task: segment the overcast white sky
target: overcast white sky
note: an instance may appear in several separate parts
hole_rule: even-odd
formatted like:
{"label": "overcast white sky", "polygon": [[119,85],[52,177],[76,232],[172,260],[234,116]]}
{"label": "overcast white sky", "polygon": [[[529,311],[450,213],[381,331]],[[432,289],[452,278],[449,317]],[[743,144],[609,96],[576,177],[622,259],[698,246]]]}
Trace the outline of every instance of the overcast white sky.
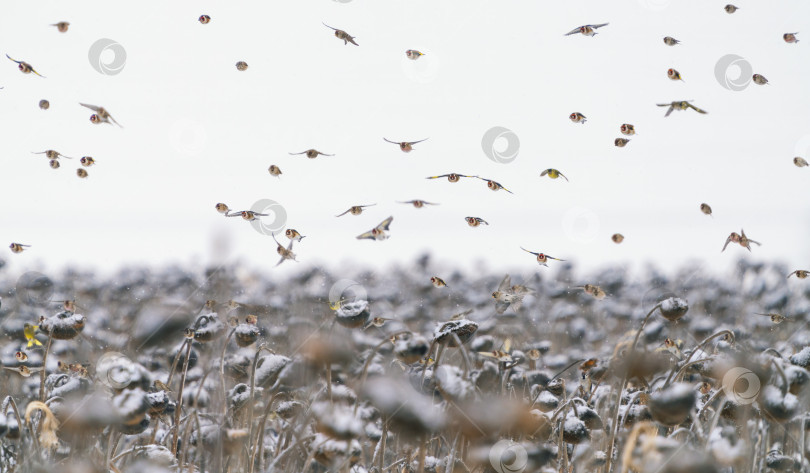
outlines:
{"label": "overcast white sky", "polygon": [[[124,7],[118,2],[9,2],[0,18],[0,53],[31,63],[45,78],[20,73],[13,62],[0,58],[0,158],[0,241],[34,245],[21,255],[1,254],[14,270],[75,264],[110,270],[127,263],[246,261],[270,271],[277,261],[274,242],[240,219],[225,219],[213,209],[218,201],[240,210],[263,198],[282,203],[290,225],[308,237],[293,249],[301,262],[281,265],[279,274],[327,261],[404,262],[426,249],[461,266],[481,259],[493,269],[537,265],[519,246],[577,262],[582,270],[607,264],[653,262],[668,268],[694,258],[720,270],[747,252],[738,246],[719,252],[728,234],[744,227],[748,236],[763,243],[750,258],[784,261],[793,269],[810,267],[810,169],[792,165],[794,155],[810,159],[810,2],[796,0],[773,2],[737,1],[738,13],[726,15],[723,0],[644,0],[553,2],[498,0],[286,1],[264,2],[145,2]],[[715,63],[728,53],[741,56],[772,83],[726,91],[715,78]],[[507,127],[521,139],[519,157],[509,165],[492,162],[482,153],[481,138],[493,126]],[[91,67],[87,50],[100,38],[111,38],[126,49],[127,63],[118,75],[102,75]],[[74,175],[79,160],[65,160],[59,170],[50,169],[45,158],[30,153],[48,149],[97,159],[85,181]],[[494,178],[516,194],[489,191],[481,181],[424,180],[428,176],[452,171]],[[91,124],[78,101],[105,106],[124,127]],[[358,241],[355,237],[393,214],[389,241]],[[676,111],[669,118],[654,104],[688,98],[710,114]],[[623,150],[612,145],[622,123],[633,123],[638,133]],[[610,22],[594,38],[563,34],[581,24]],[[321,22],[349,31],[361,46],[344,45]],[[382,140],[427,140],[407,155]],[[333,217],[353,204],[377,203],[360,216]],[[313,160],[287,154],[313,148],[336,155]],[[422,198],[442,205],[420,209],[394,202]],[[538,177],[548,167],[559,168],[572,182]],[[483,217],[492,225],[470,229],[463,220],[468,215]],[[589,118],[585,125],[573,124],[567,116],[577,110]],[[785,44],[782,33],[799,31],[800,44]],[[410,47],[427,54],[415,63],[404,57]],[[684,83],[666,78],[669,66],[681,71]],[[69,20],[70,31],[63,35],[49,24]],[[284,173],[279,180],[267,174],[268,165],[277,164]],[[699,212],[701,201],[714,207],[714,219]],[[661,41],[668,34],[683,42],[674,48]],[[620,246],[609,239],[616,231],[627,237]],[[229,241],[227,248],[214,252],[216,238]],[[213,18],[207,26],[196,21],[203,12]],[[49,99],[51,110],[38,109],[39,99]],[[236,61],[247,61],[248,71],[236,71]]]}

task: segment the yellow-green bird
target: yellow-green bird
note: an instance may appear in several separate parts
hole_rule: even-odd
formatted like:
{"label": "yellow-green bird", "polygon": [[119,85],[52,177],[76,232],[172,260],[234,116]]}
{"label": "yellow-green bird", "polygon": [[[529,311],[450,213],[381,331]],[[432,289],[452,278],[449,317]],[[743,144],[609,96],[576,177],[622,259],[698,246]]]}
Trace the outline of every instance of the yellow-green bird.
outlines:
{"label": "yellow-green bird", "polygon": [[29,348],[35,345],[38,346],[42,346],[41,342],[35,338],[36,331],[39,329],[39,326],[30,324],[25,322],[24,327],[24,333],[25,337],[28,341],[27,346]]}
{"label": "yellow-green bird", "polygon": [[552,179],[556,179],[562,176],[565,180],[570,182],[567,177],[562,174],[559,170],[551,168],[544,170],[540,175],[540,177],[543,177],[547,175]]}
{"label": "yellow-green bird", "polygon": [[686,110],[691,108],[699,113],[704,114],[709,113],[689,103],[691,101],[674,101],[670,103],[661,104],[657,104],[657,106],[662,107],[669,107],[665,115],[666,118],[671,114],[673,110]]}

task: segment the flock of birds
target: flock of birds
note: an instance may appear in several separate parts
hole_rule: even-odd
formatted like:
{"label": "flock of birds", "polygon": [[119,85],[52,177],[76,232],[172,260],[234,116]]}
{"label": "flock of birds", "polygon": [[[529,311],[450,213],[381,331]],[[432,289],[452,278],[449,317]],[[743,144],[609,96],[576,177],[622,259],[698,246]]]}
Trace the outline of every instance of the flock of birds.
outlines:
{"label": "flock of birds", "polygon": [[[272,235],[277,245],[277,252],[281,258],[276,266],[287,260],[297,261],[292,244],[305,238],[299,231],[289,228],[283,232],[290,242],[285,246]],[[493,191],[503,190],[512,193],[500,183],[480,176],[457,173],[428,176],[427,180],[445,178],[451,183],[456,183],[463,179],[477,179],[486,182],[487,187]],[[389,216],[373,228],[361,234],[355,238],[379,241],[386,240],[394,216]],[[226,217],[240,217],[250,222],[269,215],[253,210],[234,211],[225,203],[217,203],[214,208]],[[104,107],[81,103],[80,105],[94,111],[89,120],[94,124],[113,124],[122,127]],[[709,113],[694,105],[688,99],[656,105],[667,108],[665,118],[676,110],[693,110],[701,114]],[[721,251],[725,251],[729,243],[736,243],[751,251],[751,244],[762,245],[757,241],[750,239],[742,229],[739,234],[735,231],[729,235]],[[598,34],[597,30],[610,25],[608,23],[582,25],[567,32],[565,36],[579,34],[592,38]],[[60,166],[59,158],[73,159],[55,150],[50,149],[33,154],[43,154],[48,158],[50,167],[57,170]],[[354,37],[345,31],[323,23],[324,26],[334,31],[334,36],[347,44],[359,46]],[[414,145],[428,140],[406,141],[396,141],[383,137],[384,141],[397,145],[405,154],[413,151]],[[7,55],[8,59],[14,62],[23,74],[34,74],[44,78],[30,63],[14,59]],[[81,167],[77,169],[77,176],[85,179],[88,175],[86,168],[95,164],[95,160],[88,155],[80,159]],[[566,261],[540,252],[534,252],[521,247],[522,250],[535,256],[538,263],[544,267],[549,260]],[[288,154],[293,155],[304,155],[311,160],[321,156],[335,156],[313,149]],[[553,179],[561,178],[570,181],[559,169],[548,168],[539,175]],[[361,214],[365,208],[376,204],[354,205],[336,217],[348,214],[356,216]],[[464,219],[471,228],[490,224],[482,217],[468,216]],[[625,123],[620,126],[621,135],[632,136],[636,134],[634,124]],[[585,124],[588,118],[580,112],[573,112],[568,117],[574,123]],[[410,49],[405,52],[407,58],[414,61],[419,60],[425,54],[417,50]],[[422,200],[410,200],[403,203],[412,205],[416,208],[439,204]],[[783,34],[783,40],[789,44],[799,43],[798,32]],[[12,253],[20,253],[32,245],[13,242],[10,246]],[[670,67],[666,75],[672,80],[684,81],[680,72]],[[281,177],[282,171],[278,165],[272,164],[267,171],[274,177]],[[768,84],[768,80],[761,74],[754,74],[752,80],[755,84],[762,85]],[[52,25],[62,33],[67,33],[70,23],[63,21]],[[665,36],[662,41],[668,46],[677,46],[682,42],[670,36]],[[595,286],[582,286],[586,291],[596,296],[603,295],[603,291]],[[624,147],[630,142],[629,138],[619,137],[614,140],[615,147]],[[789,275],[804,279],[810,274],[809,270],[796,270]],[[792,160],[797,167],[807,167],[808,163],[803,157],[796,157]],[[711,217],[712,211],[710,204],[700,203],[700,211]],[[197,20],[204,26],[212,21],[210,15],[201,15]],[[235,68],[240,71],[246,71],[249,65],[244,61],[238,61]],[[621,244],[625,237],[617,232],[611,238],[614,243]],[[740,8],[730,4],[723,8],[729,14],[733,14]],[[50,105],[46,99],[39,102],[40,109],[47,110]],[[495,294],[509,292],[503,286]]]}

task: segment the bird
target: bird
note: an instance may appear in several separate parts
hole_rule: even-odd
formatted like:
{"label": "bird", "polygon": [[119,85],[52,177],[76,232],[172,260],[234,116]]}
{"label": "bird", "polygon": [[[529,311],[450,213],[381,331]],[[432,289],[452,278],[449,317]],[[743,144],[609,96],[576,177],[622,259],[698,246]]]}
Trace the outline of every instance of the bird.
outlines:
{"label": "bird", "polygon": [[572,122],[576,123],[580,123],[584,124],[587,120],[586,121],[587,117],[586,117],[582,114],[578,112],[574,112],[569,115],[569,118]]}
{"label": "bird", "polygon": [[621,124],[620,129],[621,133],[625,135],[634,135],[636,134],[635,130],[634,125],[630,124]]}
{"label": "bird", "polygon": [[477,176],[474,176],[482,180],[487,182],[487,187],[493,191],[497,191],[502,189],[511,194],[513,194],[513,192],[507,189],[499,183],[495,181]]}
{"label": "bird", "polygon": [[33,346],[42,346],[41,342],[35,338],[36,331],[39,329],[39,326],[28,323],[24,323],[23,332],[25,337],[27,341],[27,347],[30,348]]}
{"label": "bird", "polygon": [[85,156],[80,159],[80,163],[85,167],[89,167],[95,164],[95,159],[89,156]]}
{"label": "bird", "polygon": [[695,106],[690,103],[692,101],[672,101],[674,102],[663,104],[657,104],[657,106],[662,107],[669,107],[665,115],[666,118],[671,114],[673,110],[686,110],[691,108],[699,113],[704,114],[709,113]]}
{"label": "bird", "polygon": [[301,235],[297,230],[293,229],[289,229],[285,230],[285,236],[287,237],[291,240],[300,242],[305,236]]}
{"label": "bird", "polygon": [[430,176],[425,179],[435,179],[447,177],[448,181],[454,183],[459,181],[461,177],[470,178],[475,178],[479,176],[472,176],[455,173],[451,173],[442,175],[434,176]]}
{"label": "bird", "polygon": [[387,240],[390,236],[386,233],[388,230],[393,219],[393,216],[390,216],[384,220],[373,229],[362,234],[357,236],[356,239],[369,239],[379,241]]}
{"label": "bird", "polygon": [[444,280],[439,277],[435,276],[434,276],[430,278],[430,280],[433,286],[439,288],[444,287],[448,287]]}
{"label": "bird", "polygon": [[583,285],[585,286],[575,286],[575,288],[582,289],[588,294],[592,296],[598,300],[604,299],[606,296],[606,292],[600,287],[595,285],[587,284]]}
{"label": "bird", "polygon": [[412,60],[416,60],[425,54],[419,51],[410,49],[405,52],[407,58]]}
{"label": "bird", "polygon": [[88,173],[85,169],[81,168],[78,168],[76,172],[77,176],[80,178],[86,178],[88,177]]}
{"label": "bird", "polygon": [[625,237],[621,234],[620,233],[616,233],[611,236],[611,239],[614,243],[619,244],[623,242]]}
{"label": "bird", "polygon": [[26,248],[31,247],[31,245],[22,244],[18,243],[10,243],[10,248],[13,253],[18,253],[16,254],[23,252],[25,247]]}
{"label": "bird", "polygon": [[478,217],[474,217],[468,216],[469,217],[465,217],[465,221],[467,222],[470,227],[477,227],[481,224],[489,225],[490,224],[483,219]]}
{"label": "bird", "polygon": [[351,215],[359,215],[363,212],[364,208],[376,205],[377,204],[369,204],[365,205],[356,205],[349,208],[349,209],[338,215],[335,217],[339,217],[344,215],[348,213],[351,213]]}
{"label": "bird", "polygon": [[783,36],[784,41],[787,43],[798,43],[799,41],[797,37],[795,36],[799,33],[798,32],[794,33],[785,33]]}
{"label": "bird", "polygon": [[210,16],[205,14],[202,14],[198,19],[198,21],[202,24],[208,24],[211,20]]}
{"label": "bird", "polygon": [[547,255],[543,253],[539,253],[528,250],[522,247],[519,247],[524,251],[531,254],[535,255],[538,263],[542,266],[548,267],[547,263],[549,259],[554,260],[561,261],[565,261],[565,260]]}
{"label": "bird", "polygon": [[114,123],[120,127],[123,128],[111,115],[104,107],[97,106],[88,104],[80,103],[81,106],[85,107],[94,111],[95,113],[91,115],[90,120],[93,124],[106,123],[110,124]]}
{"label": "bird", "polygon": [[354,41],[354,37],[350,35],[345,31],[338,29],[332,27],[322,22],[325,26],[335,31],[334,35],[339,39],[344,40],[345,46],[349,42],[355,45],[360,46]]}
{"label": "bird", "polygon": [[670,67],[667,71],[667,77],[671,79],[672,80],[679,80],[683,81],[682,77],[678,71]]}
{"label": "bird", "polygon": [[56,27],[59,32],[63,33],[67,32],[69,27],[70,23],[65,21],[60,21],[59,23],[49,25]]}
{"label": "bird", "polygon": [[765,77],[760,74],[754,74],[752,77],[753,82],[759,85],[764,85],[768,83],[769,82]]}
{"label": "bird", "polygon": [[48,100],[43,99],[42,101],[41,99],[38,105],[40,109],[44,110],[48,110],[50,106],[50,104]]}
{"label": "bird", "polygon": [[281,169],[277,166],[276,165],[272,165],[268,168],[268,172],[273,176],[279,177],[282,173]]}
{"label": "bird", "polygon": [[616,138],[614,141],[614,145],[621,148],[626,146],[631,140],[630,139],[620,138]]}
{"label": "bird", "polygon": [[292,249],[294,241],[292,239],[286,248],[277,241],[274,233],[270,233],[277,245],[277,252],[281,257],[280,261],[274,266],[276,267],[283,263],[286,260],[292,260],[297,262],[296,255],[293,253]]}
{"label": "bird", "polygon": [[783,315],[776,313],[755,313],[755,315],[765,316],[770,318],[772,323],[777,324],[777,325],[787,320],[787,317]]}
{"label": "bird", "polygon": [[264,214],[249,210],[241,211],[230,212],[225,215],[227,217],[241,217],[247,221],[253,221],[258,219],[258,217],[267,216],[270,214]]}
{"label": "bird", "polygon": [[705,203],[700,203],[700,208],[701,212],[707,215],[712,216],[712,209],[710,205]]}
{"label": "bird", "polygon": [[440,205],[436,203],[433,203],[421,200],[411,200],[409,201],[398,201],[398,203],[411,204],[416,208],[421,208],[425,205]]}
{"label": "bird", "polygon": [[410,142],[402,141],[404,142],[397,142],[389,140],[386,138],[384,138],[384,141],[394,144],[397,144],[403,152],[407,153],[413,150],[413,145],[427,140],[427,138],[418,141]]}
{"label": "bird", "polygon": [[16,372],[25,378],[30,377],[32,373],[43,371],[43,367],[30,368],[24,365],[16,367],[2,367],[7,370]]}
{"label": "bird", "polygon": [[798,167],[806,167],[808,166],[808,162],[804,159],[800,157],[796,157],[793,159],[793,163]]}
{"label": "bird", "polygon": [[66,156],[55,150],[45,150],[47,151],[39,152],[32,152],[32,154],[45,154],[47,159],[55,160],[61,157],[61,158],[70,159],[74,159],[71,157]]}
{"label": "bird", "polygon": [[667,36],[663,38],[664,43],[669,46],[673,46],[678,44],[681,42],[673,37]]}
{"label": "bird", "polygon": [[7,58],[14,62],[18,64],[18,69],[25,74],[33,73],[41,77],[46,78],[40,74],[28,63],[23,61],[19,61],[15,60],[6,53]]}
{"label": "bird", "polygon": [[223,203],[217,203],[215,206],[216,211],[227,216],[228,213],[229,215],[230,209],[227,204]]}
{"label": "bird", "polygon": [[725,243],[721,252],[725,250],[728,244],[732,242],[740,244],[743,247],[751,251],[750,243],[754,243],[759,246],[761,246],[761,243],[750,239],[745,235],[744,230],[741,230],[740,234],[733,232],[730,234]]}
{"label": "bird", "polygon": [[608,22],[603,24],[589,25],[584,25],[576,28],[565,34],[565,36],[581,33],[585,36],[593,36],[597,34],[596,29],[600,28],[609,24]]}
{"label": "bird", "polygon": [[533,293],[533,290],[523,285],[511,285],[511,277],[507,274],[499,285],[497,290],[492,293],[492,296],[495,301],[495,309],[498,314],[502,314],[511,306],[514,311],[519,310],[525,296]]}
{"label": "bird", "polygon": [[235,65],[238,71],[244,71],[248,69],[248,64],[244,61],[238,61]]}
{"label": "bird", "polygon": [[808,278],[809,275],[810,277],[810,271],[808,270],[795,270],[788,275],[787,278],[789,278],[795,274],[798,279],[804,279]]}
{"label": "bird", "polygon": [[552,179],[556,179],[559,177],[563,177],[566,181],[570,182],[566,176],[562,174],[559,170],[551,168],[542,171],[539,177],[543,177],[547,175]]}
{"label": "bird", "polygon": [[734,13],[740,8],[736,6],[731,4],[727,4],[724,8],[724,10],[727,12],[725,13],[732,14]]}
{"label": "bird", "polygon": [[288,153],[291,155],[300,155],[304,154],[310,159],[314,159],[318,157],[319,155],[330,156],[334,156],[334,154],[328,154],[320,152],[314,149],[310,149],[305,151],[297,153]]}

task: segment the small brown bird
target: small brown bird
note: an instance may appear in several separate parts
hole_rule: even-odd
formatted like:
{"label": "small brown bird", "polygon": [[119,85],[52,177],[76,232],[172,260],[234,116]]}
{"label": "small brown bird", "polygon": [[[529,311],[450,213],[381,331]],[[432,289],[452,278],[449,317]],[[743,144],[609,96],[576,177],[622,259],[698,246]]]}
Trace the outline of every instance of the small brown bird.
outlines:
{"label": "small brown bird", "polygon": [[36,373],[42,371],[43,369],[42,367],[30,368],[24,365],[16,367],[2,367],[7,370],[16,372],[22,376],[27,378],[31,376],[32,373]]}
{"label": "small brown bird", "polygon": [[408,153],[408,152],[412,151],[413,147],[412,145],[425,141],[428,139],[423,139],[418,141],[410,142],[397,142],[389,140],[386,138],[384,138],[384,141],[394,144],[396,144],[400,147],[401,151]]}
{"label": "small brown bird", "polygon": [[605,291],[600,287],[595,285],[587,284],[583,285],[585,286],[576,286],[575,288],[583,289],[586,293],[592,296],[598,300],[604,299],[607,295]]}
{"label": "small brown bird", "polygon": [[327,27],[335,31],[334,35],[339,39],[344,40],[344,44],[348,44],[350,42],[355,45],[360,45],[354,41],[354,37],[350,35],[346,32],[342,30],[334,28],[324,23],[322,24]]}
{"label": "small brown bird", "polygon": [[440,205],[436,203],[433,203],[421,200],[412,200],[410,201],[398,201],[398,203],[411,204],[416,208],[421,208],[425,206],[426,205]]}
{"label": "small brown bird", "polygon": [[616,233],[611,236],[611,239],[614,243],[619,244],[623,242],[625,238],[622,234],[618,233]]}
{"label": "small brown bird", "polygon": [[446,177],[450,183],[454,183],[459,181],[461,177],[470,178],[474,178],[479,176],[472,176],[455,173],[451,173],[447,174],[427,177],[426,179],[435,179],[442,178]]}
{"label": "small brown bird", "polygon": [[14,62],[18,64],[18,69],[25,74],[33,73],[41,77],[46,78],[40,74],[28,63],[23,61],[19,61],[15,60],[6,53],[7,58]]}
{"label": "small brown bird", "polygon": [[810,277],[810,271],[808,270],[796,270],[792,272],[786,277],[789,278],[795,274],[798,279],[804,279],[808,278],[809,275]]}
{"label": "small brown bird", "polygon": [[32,154],[45,154],[46,158],[54,160],[59,159],[57,158],[73,159],[72,157],[68,157],[62,154],[55,150],[45,150],[47,151],[39,152],[32,152]]}
{"label": "small brown bird", "polygon": [[293,229],[288,229],[286,230],[285,231],[285,236],[291,240],[300,242],[305,236],[301,235],[297,230]]}
{"label": "small brown bird", "polygon": [[300,155],[304,154],[310,159],[314,159],[318,157],[319,155],[328,156],[334,156],[334,154],[330,154],[322,153],[314,149],[310,149],[305,151],[297,153],[288,153],[291,155]]}
{"label": "small brown bird", "polygon": [[744,230],[741,230],[740,234],[733,232],[730,234],[725,243],[721,252],[725,250],[728,244],[732,242],[740,244],[743,247],[751,251],[750,243],[753,243],[761,247],[761,243],[750,239],[745,236]]}
{"label": "small brown bird", "polygon": [[81,106],[85,107],[97,113],[91,114],[90,121],[95,124],[106,123],[110,124],[113,123],[123,128],[111,115],[104,107],[80,103]]}
{"label": "small brown bird", "polygon": [[682,77],[678,71],[672,68],[671,68],[667,70],[667,76],[672,80],[679,80],[683,81]]}
{"label": "small brown bird", "polygon": [[467,216],[469,217],[465,217],[465,220],[470,227],[477,227],[482,224],[489,225],[484,219],[477,217],[473,217]]}
{"label": "small brown bird", "polygon": [[222,214],[227,214],[231,211],[227,204],[223,203],[217,203],[215,206],[216,211]]}
{"label": "small brown bird", "polygon": [[578,112],[574,112],[569,115],[569,119],[573,122],[576,123],[580,123],[584,124],[587,121],[585,116],[582,114]]}
{"label": "small brown bird", "polygon": [[687,101],[672,101],[674,102],[663,104],[657,104],[657,106],[662,107],[669,107],[664,117],[667,117],[671,114],[673,110],[686,110],[690,107],[699,113],[704,114],[708,113],[706,111],[696,107]]}
{"label": "small brown bird", "polygon": [[416,50],[412,50],[410,49],[405,52],[407,58],[412,60],[416,60],[422,56],[424,55],[424,54]]}
{"label": "small brown bird", "polygon": [[356,205],[349,208],[349,209],[338,215],[335,217],[339,217],[349,213],[356,216],[361,214],[363,212],[364,208],[376,205],[377,204],[369,204],[365,205]]}
{"label": "small brown bird", "polygon": [[669,46],[673,46],[678,44],[681,42],[680,41],[675,39],[675,38],[668,36],[667,36],[663,38],[664,43]]}
{"label": "small brown bird", "polygon": [[772,323],[776,325],[777,325],[787,320],[787,317],[783,315],[776,313],[755,313],[755,315],[765,316],[770,318]]}
{"label": "small brown bird", "polygon": [[85,156],[80,159],[80,163],[85,167],[89,167],[95,164],[95,159],[89,156]]}
{"label": "small brown bird", "polygon": [[448,287],[444,280],[436,276],[434,276],[430,278],[430,280],[433,286],[437,288]]}
{"label": "small brown bird", "polygon": [[507,189],[499,183],[495,181],[477,176],[473,176],[487,182],[487,187],[493,191],[497,191],[502,189],[511,194],[513,194],[514,193]]}
{"label": "small brown bird", "polygon": [[69,22],[62,21],[55,24],[54,24],[49,25],[52,26],[56,27],[59,32],[63,33],[67,32],[70,24]]}
{"label": "small brown bird", "polygon": [[712,209],[709,204],[704,203],[700,203],[700,208],[701,212],[707,215],[712,216]]}
{"label": "small brown bird", "polygon": [[620,129],[621,133],[625,135],[635,135],[636,133],[634,126],[635,125],[629,124],[621,124]]}
{"label": "small brown bird", "polygon": [[731,14],[735,13],[739,8],[734,5],[731,4],[727,4],[724,8],[724,11],[725,9],[726,13]]}
{"label": "small brown bird", "polygon": [[502,314],[511,306],[514,311],[519,310],[525,296],[535,292],[531,289],[522,285],[511,285],[511,277],[507,274],[499,285],[497,290],[492,293],[492,296],[495,300],[495,309],[498,314]]}
{"label": "small brown bird", "polygon": [[44,99],[39,101],[39,108],[43,110],[48,110],[50,106],[50,104],[48,100],[47,100]]}
{"label": "small brown bird", "polygon": [[277,166],[276,165],[272,165],[268,168],[268,172],[273,176],[279,177],[282,173],[281,169]]}
{"label": "small brown bird", "polygon": [[388,239],[390,235],[386,234],[394,217],[390,216],[387,218],[371,230],[360,235],[355,238],[360,239],[369,239],[378,241],[382,241]]}
{"label": "small brown bird", "polygon": [[198,21],[202,24],[208,24],[211,20],[210,16],[208,15],[202,14],[198,19]]}
{"label": "small brown bird", "polygon": [[292,249],[294,241],[291,240],[286,248],[278,242],[275,238],[275,234],[271,234],[274,240],[277,244],[277,252],[281,257],[280,261],[274,266],[278,266],[287,260],[292,260],[297,262],[296,256],[293,252]]}
{"label": "small brown bird", "polygon": [[238,71],[244,71],[248,69],[248,64],[244,61],[239,61],[236,63],[236,67]]}
{"label": "small brown bird", "polygon": [[562,174],[559,170],[551,168],[550,168],[541,172],[540,177],[543,177],[547,175],[552,179],[556,179],[562,176],[565,180],[570,182],[567,177]]}
{"label": "small brown bird", "polygon": [[49,160],[49,166],[53,169],[57,169],[61,166],[58,160],[54,159],[50,159],[52,160]]}
{"label": "small brown bird", "polygon": [[548,267],[547,263],[549,259],[560,261],[566,261],[561,259],[550,256],[543,253],[539,253],[530,251],[522,247],[519,247],[523,250],[536,256],[537,262],[542,266]]}
{"label": "small brown bird", "polygon": [[614,145],[621,148],[625,147],[631,140],[630,139],[620,138],[616,138],[614,141]]}
{"label": "small brown bird", "polygon": [[15,354],[15,359],[19,362],[23,362],[27,361],[29,357],[26,353],[21,351],[17,351]]}
{"label": "small brown bird", "polygon": [[796,157],[793,159],[793,163],[798,167],[806,167],[808,166],[808,162],[804,159],[800,157]]}
{"label": "small brown bird", "polygon": [[584,34],[582,35],[587,36],[594,37],[597,33],[595,29],[608,25],[608,22],[603,24],[591,25],[584,25],[576,28],[565,34],[566,36],[576,34]]}
{"label": "small brown bird", "polygon": [[78,168],[76,171],[77,176],[80,178],[86,178],[88,177],[88,173],[85,169],[81,168]]}
{"label": "small brown bird", "polygon": [[798,32],[794,33],[785,33],[783,36],[784,41],[787,43],[798,43],[799,41],[797,37],[795,36],[799,33]]}
{"label": "small brown bird", "polygon": [[31,245],[22,244],[18,243],[11,243],[9,247],[13,253],[18,253],[16,254],[23,252],[25,248],[31,247]]}
{"label": "small brown bird", "polygon": [[754,74],[752,77],[753,82],[759,85],[764,85],[768,83],[769,82],[765,77],[760,74]]}
{"label": "small brown bird", "polygon": [[226,217],[240,217],[247,221],[253,221],[258,219],[258,217],[267,216],[270,214],[264,214],[249,210],[244,211],[239,211],[225,214]]}

